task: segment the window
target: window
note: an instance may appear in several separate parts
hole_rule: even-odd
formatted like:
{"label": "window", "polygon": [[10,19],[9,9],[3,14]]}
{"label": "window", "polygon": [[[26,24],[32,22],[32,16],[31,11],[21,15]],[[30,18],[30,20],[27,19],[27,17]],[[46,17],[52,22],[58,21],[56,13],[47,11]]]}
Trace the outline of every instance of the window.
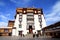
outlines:
{"label": "window", "polygon": [[37,13],[36,10],[35,13]]}
{"label": "window", "polygon": [[8,32],[8,29],[4,29],[4,32]]}
{"label": "window", "polygon": [[53,27],[52,30],[53,28],[53,30],[57,28]]}
{"label": "window", "polygon": [[35,14],[31,13],[27,13],[27,16],[33,16]]}
{"label": "window", "polygon": [[19,28],[22,28],[21,24],[20,26],[19,24]]}
{"label": "window", "polygon": [[40,22],[43,20],[39,19],[39,23]]}
{"label": "window", "polygon": [[19,15],[19,18],[22,18],[22,15]]}
{"label": "window", "polygon": [[22,20],[22,14],[20,12],[19,18],[19,22],[23,21]]}
{"label": "window", "polygon": [[19,15],[22,15],[22,13],[19,13]]}
{"label": "window", "polygon": [[25,9],[24,12],[25,13],[26,13]]}
{"label": "window", "polygon": [[38,18],[41,19],[41,15],[38,15]]}
{"label": "window", "polygon": [[19,19],[20,23],[22,20],[23,19]]}
{"label": "window", "polygon": [[22,13],[20,13],[19,16],[19,18],[23,19],[22,18]]}
{"label": "window", "polygon": [[55,27],[58,28],[60,28],[60,26]]}
{"label": "window", "polygon": [[41,11],[38,11],[38,13],[41,13]]}
{"label": "window", "polygon": [[42,28],[42,25],[40,23],[40,28]]}

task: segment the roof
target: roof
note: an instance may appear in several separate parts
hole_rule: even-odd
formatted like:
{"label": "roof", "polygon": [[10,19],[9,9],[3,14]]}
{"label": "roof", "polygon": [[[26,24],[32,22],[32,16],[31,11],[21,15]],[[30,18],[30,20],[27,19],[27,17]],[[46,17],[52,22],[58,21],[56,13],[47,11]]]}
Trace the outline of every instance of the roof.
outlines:
{"label": "roof", "polygon": [[43,8],[17,8],[17,10],[28,9],[33,9],[31,10],[36,9],[41,10]]}
{"label": "roof", "polygon": [[1,29],[7,29],[8,28],[8,29],[13,27],[1,27],[0,28]]}
{"label": "roof", "polygon": [[40,8],[17,8],[16,11],[17,12],[23,13],[23,11],[26,11],[27,13],[37,11],[41,11],[42,13],[42,9]]}
{"label": "roof", "polygon": [[9,22],[16,22],[13,20],[9,20]]}
{"label": "roof", "polygon": [[51,28],[55,27],[60,26],[60,21],[58,22],[57,22],[54,24],[48,26],[42,29]]}

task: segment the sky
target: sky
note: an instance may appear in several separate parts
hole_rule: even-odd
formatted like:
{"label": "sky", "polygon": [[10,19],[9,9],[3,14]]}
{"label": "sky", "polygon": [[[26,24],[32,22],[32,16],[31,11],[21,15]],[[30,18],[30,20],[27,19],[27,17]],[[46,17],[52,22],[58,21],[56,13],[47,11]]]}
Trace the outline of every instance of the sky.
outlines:
{"label": "sky", "polygon": [[38,8],[42,8],[43,10],[44,15],[46,22],[46,24],[47,26],[55,23],[59,21],[60,21],[60,0],[0,0],[0,27],[4,27],[2,26],[7,27],[9,19],[10,20],[14,20],[14,17],[16,13],[16,8],[33,8],[31,7]]}

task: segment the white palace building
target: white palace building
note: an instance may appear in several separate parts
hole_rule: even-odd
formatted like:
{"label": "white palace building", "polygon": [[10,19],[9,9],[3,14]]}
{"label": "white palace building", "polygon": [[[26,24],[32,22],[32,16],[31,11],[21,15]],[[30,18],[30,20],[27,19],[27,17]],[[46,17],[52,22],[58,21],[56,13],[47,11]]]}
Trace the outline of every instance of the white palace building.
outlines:
{"label": "white palace building", "polygon": [[42,34],[42,30],[41,29],[47,26],[46,25],[46,24],[44,16],[42,9],[36,8],[17,8],[16,11],[15,20],[14,25],[12,31],[12,36],[19,36],[20,34],[24,34],[25,35],[29,33],[35,34],[33,33],[38,33],[39,30]]}

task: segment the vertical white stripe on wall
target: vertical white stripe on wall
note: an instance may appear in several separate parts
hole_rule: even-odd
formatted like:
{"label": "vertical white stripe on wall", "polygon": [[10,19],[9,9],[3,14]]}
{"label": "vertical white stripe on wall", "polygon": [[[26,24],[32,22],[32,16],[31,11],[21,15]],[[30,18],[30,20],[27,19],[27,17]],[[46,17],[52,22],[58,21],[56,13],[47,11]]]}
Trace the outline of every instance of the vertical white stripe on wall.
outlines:
{"label": "vertical white stripe on wall", "polygon": [[38,17],[38,15],[34,15],[34,24],[36,32],[38,30],[40,30],[40,25]]}
{"label": "vertical white stripe on wall", "polygon": [[14,25],[14,27],[16,27],[15,31],[13,28],[12,32],[12,35],[14,35],[18,36],[18,32],[19,22],[19,14],[17,14]]}
{"label": "vertical white stripe on wall", "polygon": [[24,36],[26,34],[27,34],[26,26],[27,24],[27,16],[28,15],[24,14],[22,16],[22,28]]}
{"label": "vertical white stripe on wall", "polygon": [[42,19],[42,28],[46,27],[46,22],[43,15],[41,15]]}

